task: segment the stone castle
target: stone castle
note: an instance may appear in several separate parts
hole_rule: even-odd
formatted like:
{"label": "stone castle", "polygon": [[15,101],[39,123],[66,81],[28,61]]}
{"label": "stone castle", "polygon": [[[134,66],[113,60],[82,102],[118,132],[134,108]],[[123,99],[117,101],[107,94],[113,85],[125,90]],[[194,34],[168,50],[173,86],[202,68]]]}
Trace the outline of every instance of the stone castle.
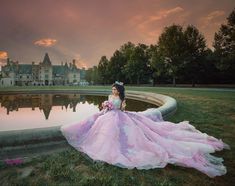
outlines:
{"label": "stone castle", "polygon": [[56,85],[79,85],[84,78],[85,74],[85,68],[81,69],[77,68],[75,64],[75,59],[68,66],[67,61],[65,64],[61,63],[61,65],[54,65],[53,66],[48,54],[46,53],[44,57],[43,61],[38,64],[33,63],[31,64],[21,64],[17,61],[11,61],[8,57],[6,66],[2,66],[0,81],[0,86],[44,86],[51,85],[49,86]]}

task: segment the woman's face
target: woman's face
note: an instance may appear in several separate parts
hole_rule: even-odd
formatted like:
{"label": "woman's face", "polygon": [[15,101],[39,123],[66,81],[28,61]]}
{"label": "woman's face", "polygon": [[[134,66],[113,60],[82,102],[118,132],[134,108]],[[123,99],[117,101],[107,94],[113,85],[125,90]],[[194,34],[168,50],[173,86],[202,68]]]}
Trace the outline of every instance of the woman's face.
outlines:
{"label": "woman's face", "polygon": [[112,88],[112,94],[116,96],[120,94],[119,93],[115,86],[113,87]]}

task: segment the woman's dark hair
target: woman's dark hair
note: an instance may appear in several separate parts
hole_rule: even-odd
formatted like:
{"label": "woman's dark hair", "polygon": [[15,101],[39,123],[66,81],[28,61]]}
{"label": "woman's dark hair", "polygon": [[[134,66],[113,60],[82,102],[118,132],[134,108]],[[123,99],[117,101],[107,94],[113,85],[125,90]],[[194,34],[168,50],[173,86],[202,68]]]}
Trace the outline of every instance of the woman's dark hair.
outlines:
{"label": "woman's dark hair", "polygon": [[114,87],[115,87],[119,93],[119,96],[122,101],[125,99],[125,90],[124,86],[116,83],[115,83],[111,86]]}

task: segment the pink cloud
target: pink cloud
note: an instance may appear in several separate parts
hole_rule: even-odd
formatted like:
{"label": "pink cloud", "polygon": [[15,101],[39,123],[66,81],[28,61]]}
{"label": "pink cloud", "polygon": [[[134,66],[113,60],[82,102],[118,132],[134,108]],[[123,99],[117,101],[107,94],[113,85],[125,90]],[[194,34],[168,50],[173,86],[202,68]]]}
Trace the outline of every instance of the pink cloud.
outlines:
{"label": "pink cloud", "polygon": [[186,18],[189,14],[189,12],[185,11],[182,7],[178,6],[170,9],[163,9],[157,12],[158,13],[153,13],[147,16],[140,15],[136,15],[132,17],[129,21],[129,24],[135,29],[136,29],[139,35],[142,39],[142,43],[143,42],[150,44],[156,43],[157,39],[160,35],[163,30],[163,26],[167,26],[167,22],[171,21],[172,16],[177,16],[175,17],[174,18],[175,22],[184,23],[184,22]]}
{"label": "pink cloud", "polygon": [[222,24],[222,22],[220,21],[224,20],[225,14],[225,12],[221,10],[218,10],[214,11],[201,18],[199,21],[200,21],[202,28],[208,28],[208,26],[218,26]]}
{"label": "pink cloud", "polygon": [[6,51],[0,51],[0,59],[7,59],[8,54],[7,53]]}
{"label": "pink cloud", "polygon": [[88,69],[87,64],[88,63],[84,60],[76,60],[75,63],[77,67],[81,69],[82,68]]}
{"label": "pink cloud", "polygon": [[161,10],[155,14],[147,16],[148,17],[144,17],[140,15],[133,16],[130,21],[131,24],[134,24],[138,25],[139,28],[143,28],[147,26],[146,25],[153,23],[151,22],[159,21],[170,16],[178,13],[184,11],[184,9],[178,6],[179,7],[177,7],[170,9],[165,10]]}
{"label": "pink cloud", "polygon": [[213,41],[214,37],[214,33],[218,31],[221,24],[225,23],[226,21],[226,16],[225,11],[219,10],[215,10],[217,11],[213,11],[202,17],[198,19],[198,26],[201,32],[204,34],[207,41],[207,44],[211,49]]}
{"label": "pink cloud", "polygon": [[44,38],[45,39],[41,39],[34,42],[35,45],[46,47],[50,47],[56,44],[57,40],[56,39]]}
{"label": "pink cloud", "polygon": [[1,66],[5,65],[7,57],[8,57],[8,53],[5,51],[0,51],[0,66]]}

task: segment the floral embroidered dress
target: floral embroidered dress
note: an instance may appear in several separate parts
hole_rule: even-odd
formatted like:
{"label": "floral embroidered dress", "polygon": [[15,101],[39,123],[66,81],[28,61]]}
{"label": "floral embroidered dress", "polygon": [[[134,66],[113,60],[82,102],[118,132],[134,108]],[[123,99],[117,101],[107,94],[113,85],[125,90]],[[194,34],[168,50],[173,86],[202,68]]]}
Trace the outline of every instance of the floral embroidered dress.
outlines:
{"label": "floral embroidered dress", "polygon": [[109,102],[112,103],[112,106],[97,113],[78,123],[65,125],[61,127],[61,131],[66,138],[69,144],[79,151],[86,153],[92,159],[106,162],[113,165],[130,169],[134,168],[141,169],[161,168],[165,167],[168,163],[182,166],[195,168],[211,177],[219,176],[226,173],[226,167],[222,164],[223,160],[210,154],[225,148],[229,149],[229,146],[220,140],[201,132],[191,125],[186,121],[178,123],[174,123],[163,120],[160,112],[156,109],[149,109],[145,111],[139,112],[121,111],[121,106],[122,100],[109,96]]}

